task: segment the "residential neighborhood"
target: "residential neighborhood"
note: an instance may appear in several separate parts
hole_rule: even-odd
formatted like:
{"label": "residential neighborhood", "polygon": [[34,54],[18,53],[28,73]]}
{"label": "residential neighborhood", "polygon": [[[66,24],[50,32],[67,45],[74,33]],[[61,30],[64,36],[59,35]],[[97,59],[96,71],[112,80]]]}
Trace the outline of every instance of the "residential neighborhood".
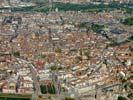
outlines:
{"label": "residential neighborhood", "polygon": [[[42,8],[37,9],[33,8],[36,11],[20,11],[9,7],[8,9],[2,8],[9,4],[13,6],[16,3],[22,4],[29,3],[29,7],[34,6],[38,6],[32,0],[9,0],[10,3],[5,0],[3,0],[2,4],[0,4],[0,71],[0,100],[133,100],[133,31],[133,12],[129,13],[121,8],[122,9],[110,8],[114,10],[109,10],[105,7],[108,10],[103,10],[97,11],[96,9],[84,8],[79,11],[75,11],[79,8],[73,10],[68,8],[61,8],[66,11],[61,10],[54,5],[54,3],[62,3],[65,5],[71,4],[78,7],[80,7],[76,5],[85,5],[86,1],[90,5],[97,6],[101,4],[94,4],[102,1],[84,0],[53,0],[48,2],[49,6],[52,2],[53,8],[48,8],[48,12],[43,12]],[[128,4],[130,8],[129,2],[133,4],[131,0],[117,0],[121,5],[118,6],[122,6],[125,5],[125,10]],[[110,3],[114,1],[109,0],[102,0],[104,6],[108,4],[105,3]],[[20,99],[19,98],[24,95],[31,95],[30,99],[26,98]],[[55,10],[50,10],[55,7]],[[124,99],[118,99],[120,98],[126,98]]]}

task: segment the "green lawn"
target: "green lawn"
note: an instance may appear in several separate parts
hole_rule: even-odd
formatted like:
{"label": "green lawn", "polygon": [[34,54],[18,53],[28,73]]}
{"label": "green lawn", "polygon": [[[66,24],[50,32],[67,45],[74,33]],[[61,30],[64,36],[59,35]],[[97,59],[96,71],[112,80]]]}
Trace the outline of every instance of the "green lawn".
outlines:
{"label": "green lawn", "polygon": [[31,96],[33,95],[28,95],[14,94],[7,94],[1,93],[0,96],[0,100],[31,100]]}

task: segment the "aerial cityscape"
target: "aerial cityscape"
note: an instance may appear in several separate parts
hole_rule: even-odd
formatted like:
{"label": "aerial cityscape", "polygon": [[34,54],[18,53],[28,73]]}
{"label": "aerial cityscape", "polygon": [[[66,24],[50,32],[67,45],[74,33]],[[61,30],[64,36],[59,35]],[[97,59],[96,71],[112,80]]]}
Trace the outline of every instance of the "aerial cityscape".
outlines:
{"label": "aerial cityscape", "polygon": [[0,0],[0,100],[133,100],[133,0]]}

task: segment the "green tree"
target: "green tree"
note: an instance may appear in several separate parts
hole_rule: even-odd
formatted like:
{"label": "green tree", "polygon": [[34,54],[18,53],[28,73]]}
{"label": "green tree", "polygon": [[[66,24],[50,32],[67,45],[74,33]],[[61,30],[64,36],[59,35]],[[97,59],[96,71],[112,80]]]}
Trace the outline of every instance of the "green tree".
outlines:
{"label": "green tree", "polygon": [[20,57],[20,52],[19,51],[15,51],[11,53],[14,55],[12,56],[19,57]]}
{"label": "green tree", "polygon": [[50,67],[51,71],[54,71],[58,69],[59,68],[55,65],[54,65]]}
{"label": "green tree", "polygon": [[75,99],[70,97],[66,97],[65,100],[75,100]]}
{"label": "green tree", "polygon": [[84,54],[87,58],[89,61],[90,57],[90,52],[89,51],[85,51]]}
{"label": "green tree", "polygon": [[57,53],[61,53],[62,52],[61,48],[57,47],[59,48],[55,48],[55,52]]}
{"label": "green tree", "polygon": [[133,17],[129,18],[127,18],[123,21],[122,22],[123,24],[131,26],[132,24],[133,26]]}
{"label": "green tree", "polygon": [[49,84],[51,85],[48,85],[48,92],[51,94],[55,94],[56,92],[55,86],[53,84]]}
{"label": "green tree", "polygon": [[104,25],[94,24],[94,22],[91,26],[91,28],[94,32],[99,33],[104,30],[105,26]]}
{"label": "green tree", "polygon": [[46,94],[47,93],[47,89],[46,85],[40,85],[41,92],[42,94]]}
{"label": "green tree", "polygon": [[129,100],[127,98],[122,96],[118,96],[118,99],[116,100]]}

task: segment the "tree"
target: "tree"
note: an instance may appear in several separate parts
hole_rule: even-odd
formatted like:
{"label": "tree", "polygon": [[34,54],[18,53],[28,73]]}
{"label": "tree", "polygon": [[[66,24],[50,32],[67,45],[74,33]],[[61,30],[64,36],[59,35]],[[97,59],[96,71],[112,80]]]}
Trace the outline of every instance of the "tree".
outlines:
{"label": "tree", "polygon": [[81,61],[82,61],[82,57],[80,56],[76,56],[75,60],[76,60],[77,63]]}
{"label": "tree", "polygon": [[40,86],[41,90],[42,95],[43,94],[50,93],[51,94],[55,94],[56,92],[55,86],[53,84],[50,84],[46,85],[42,85]]}
{"label": "tree", "polygon": [[46,85],[40,85],[41,92],[42,94],[46,94],[47,92],[47,91],[46,87],[47,89]]}
{"label": "tree", "polygon": [[118,96],[118,99],[116,100],[129,100],[127,98],[122,96]]}
{"label": "tree", "polygon": [[76,100],[73,98],[69,97],[65,97],[65,100]]}
{"label": "tree", "polygon": [[57,47],[59,48],[55,48],[55,52],[57,53],[61,53],[62,52],[61,48]]}
{"label": "tree", "polygon": [[89,61],[90,57],[90,52],[89,51],[85,51],[84,54],[87,58]]}
{"label": "tree", "polygon": [[11,53],[14,55],[12,56],[19,57],[20,57],[20,52],[19,51],[15,51]]}
{"label": "tree", "polygon": [[133,100],[133,93],[129,93],[127,97],[131,99],[132,100]]}
{"label": "tree", "polygon": [[91,26],[91,28],[94,32],[99,33],[101,33],[101,31],[104,31],[105,27],[104,25],[94,24],[94,22]]}
{"label": "tree", "polygon": [[43,54],[40,54],[36,57],[43,59],[47,56]]}
{"label": "tree", "polygon": [[133,17],[129,18],[126,18],[122,23],[126,25],[130,25],[129,26],[133,25]]}
{"label": "tree", "polygon": [[50,67],[51,71],[54,71],[58,69],[59,68],[55,65],[54,65]]}
{"label": "tree", "polygon": [[56,92],[55,86],[53,84],[49,84],[51,85],[48,85],[48,92],[51,94],[55,94]]}

